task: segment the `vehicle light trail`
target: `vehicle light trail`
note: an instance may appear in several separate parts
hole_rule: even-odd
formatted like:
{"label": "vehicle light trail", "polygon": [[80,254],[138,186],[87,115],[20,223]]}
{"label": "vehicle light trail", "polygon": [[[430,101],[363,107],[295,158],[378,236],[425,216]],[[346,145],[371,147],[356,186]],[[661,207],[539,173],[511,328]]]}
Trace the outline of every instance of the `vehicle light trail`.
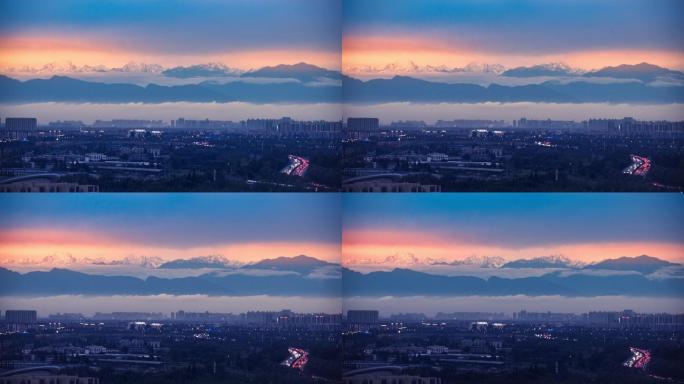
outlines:
{"label": "vehicle light trail", "polygon": [[281,172],[290,175],[299,176],[303,176],[308,169],[309,165],[309,161],[302,157],[293,155],[287,155],[290,162]]}
{"label": "vehicle light trail", "polygon": [[289,367],[302,370],[308,361],[308,353],[302,349],[292,347],[287,349],[290,355],[282,364]]}
{"label": "vehicle light trail", "polygon": [[628,360],[623,363],[624,366],[631,368],[641,369],[645,369],[647,365],[651,359],[651,355],[649,350],[636,348],[634,347],[630,347],[630,352],[631,350],[632,356]]}
{"label": "vehicle light trail", "polygon": [[632,164],[631,164],[623,170],[623,173],[631,175],[644,176],[649,172],[651,165],[651,161],[646,157],[635,155],[631,155]]}

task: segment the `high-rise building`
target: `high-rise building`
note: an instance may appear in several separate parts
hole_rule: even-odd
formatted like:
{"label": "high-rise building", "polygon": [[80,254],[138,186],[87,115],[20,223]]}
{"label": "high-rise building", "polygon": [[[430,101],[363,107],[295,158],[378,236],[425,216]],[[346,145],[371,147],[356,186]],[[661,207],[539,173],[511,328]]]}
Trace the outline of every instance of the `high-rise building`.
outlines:
{"label": "high-rise building", "polygon": [[35,131],[37,128],[37,118],[13,118],[9,117],[5,119],[5,126],[7,130],[14,131]]}
{"label": "high-rise building", "polygon": [[11,139],[22,139],[32,135],[37,131],[37,118],[27,118],[7,117],[5,120],[4,136]]}
{"label": "high-rise building", "polygon": [[31,324],[37,322],[37,311],[33,310],[7,310],[5,313],[5,322],[13,324]]}
{"label": "high-rise building", "polygon": [[353,139],[365,140],[372,136],[376,135],[379,129],[379,118],[347,118],[347,137]]}
{"label": "high-rise building", "polygon": [[379,314],[378,310],[347,310],[347,322],[351,324],[375,324],[378,322]]}

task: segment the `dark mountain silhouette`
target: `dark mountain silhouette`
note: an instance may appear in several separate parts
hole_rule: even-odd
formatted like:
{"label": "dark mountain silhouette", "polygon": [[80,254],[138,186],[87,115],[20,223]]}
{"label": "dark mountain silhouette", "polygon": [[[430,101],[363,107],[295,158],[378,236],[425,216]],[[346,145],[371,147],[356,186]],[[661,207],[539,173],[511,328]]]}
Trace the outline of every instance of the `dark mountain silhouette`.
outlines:
{"label": "dark mountain silhouette", "polygon": [[32,272],[21,274],[0,267],[0,295],[56,295],[63,294],[108,295],[120,294],[124,295],[185,294],[229,295],[264,295],[339,296],[341,287],[341,279],[314,279],[295,274],[272,276],[257,276],[242,274],[207,274],[195,277],[171,278],[150,277],[143,279],[133,277],[92,275],[63,269],[55,269],[45,272]]}
{"label": "dark mountain silhouette", "polygon": [[682,266],[681,264],[673,263],[653,257],[645,255],[643,255],[636,257],[622,257],[614,259],[609,259],[585,266],[585,269],[597,269],[623,271],[636,271],[645,274],[650,274],[664,267],[678,266]]}
{"label": "dark mountain silhouette", "polygon": [[388,272],[373,272],[365,274],[343,268],[343,290],[345,295],[354,296],[403,296],[422,295],[449,296],[488,295],[492,296],[505,295],[532,295],[592,296],[607,295],[645,296],[657,296],[678,297],[684,287],[684,279],[677,278],[653,280],[637,274],[598,276],[578,273],[566,274],[556,272],[537,277],[513,278],[492,277],[487,280],[475,277],[434,275],[405,269],[398,269]]}
{"label": "dark mountain silhouette", "polygon": [[635,65],[625,65],[627,64],[611,67],[611,66],[595,71],[586,73],[585,76],[590,77],[605,77],[623,79],[636,79],[645,82],[651,82],[663,77],[667,77],[680,80],[684,80],[684,72],[676,71],[643,62]]}
{"label": "dark mountain silhouette", "polygon": [[505,71],[501,74],[502,76],[526,78],[531,77],[562,77],[577,76],[579,72],[566,65],[560,64],[543,64],[529,67],[519,67],[510,69]]}
{"label": "dark mountain silhouette", "polygon": [[253,269],[262,269],[284,271],[292,271],[303,274],[310,274],[316,269],[328,266],[332,267],[335,266],[339,267],[339,264],[335,264],[327,262],[311,257],[303,255],[300,255],[295,257],[280,257],[272,259],[265,259],[255,263],[245,266],[246,268]]}
{"label": "dark mountain silhouette", "polygon": [[345,101],[361,103],[394,102],[458,102],[473,103],[490,101],[495,102],[548,102],[571,103],[601,102],[652,103],[661,103],[684,102],[684,86],[650,86],[637,82],[599,84],[586,81],[578,81],[567,83],[551,81],[540,84],[534,84],[515,86],[506,86],[494,84],[483,86],[472,84],[451,84],[428,81],[402,76],[396,76],[390,79],[378,79],[363,81],[347,77],[343,77],[343,93]]}
{"label": "dark mountain silhouette", "polygon": [[576,268],[580,265],[578,263],[565,257],[559,256],[545,256],[529,259],[520,259],[508,262],[502,265],[501,268]]}
{"label": "dark mountain silhouette", "polygon": [[309,86],[299,83],[274,83],[260,84],[240,81],[230,82],[222,84],[207,82],[196,84],[169,86],[150,84],[144,87],[130,84],[109,84],[84,81],[62,76],[54,76],[48,79],[37,79],[21,81],[0,75],[0,102],[84,102],[117,103],[135,102],[148,103],[175,102],[183,101],[190,102],[221,102],[240,101],[258,103],[281,102],[300,102],[304,103],[323,102],[340,102],[341,90],[339,86]]}
{"label": "dark mountain silhouette", "polygon": [[213,268],[222,269],[233,268],[236,266],[228,260],[219,256],[206,256],[202,257],[196,257],[189,259],[178,259],[162,263],[158,268],[163,269],[190,269]]}
{"label": "dark mountain silhouette", "polygon": [[[131,102],[154,103],[179,101],[194,102],[221,102],[240,101],[258,103],[291,102],[310,103],[347,101],[357,103],[408,102],[452,102],[467,103],[490,102],[548,102],[571,103],[601,102],[620,103],[671,103],[684,102],[684,85],[651,86],[637,81],[602,84],[579,80],[568,83],[553,81],[537,84],[506,86],[494,84],[483,86],[472,84],[454,84],[429,81],[403,76],[365,81],[342,75],[338,72],[303,63],[292,65],[280,65],[243,73],[242,77],[293,78],[301,82],[257,83],[244,80],[222,83],[205,81],[197,84],[166,86],[151,84],[144,86],[129,84],[109,84],[79,80],[63,76],[54,76],[48,79],[36,79],[21,81],[0,75],[0,102],[85,102],[118,103]],[[684,76],[681,72],[646,64],[634,66],[608,67],[585,76],[632,78],[648,81],[665,76],[673,77]],[[205,75],[220,72],[222,68],[188,68],[173,68],[175,76]],[[342,85],[324,84],[313,86],[305,84],[321,78],[342,79]]]}
{"label": "dark mountain silhouette", "polygon": [[311,82],[323,78],[340,79],[341,76],[340,72],[330,70],[306,63],[301,62],[293,65],[287,65],[283,64],[274,66],[268,66],[242,74],[242,77],[276,78],[290,78],[299,80],[303,82]]}
{"label": "dark mountain silhouette", "polygon": [[160,72],[167,77],[184,78],[209,77],[215,77],[236,76],[241,73],[222,64],[211,63],[207,64],[201,64],[184,67],[180,66],[167,69]]}
{"label": "dark mountain silhouette", "polygon": [[626,274],[604,275],[584,274],[580,271],[569,273],[554,272],[542,276],[519,278],[492,277],[488,279],[469,276],[449,276],[437,275],[405,269],[397,269],[387,272],[383,271],[364,274],[346,268],[342,268],[342,278],[315,279],[299,274],[257,276],[236,271],[226,274],[210,273],[194,277],[172,278],[149,277],[145,279],[122,276],[104,276],[87,274],[64,269],[55,269],[45,272],[30,272],[23,275],[0,267],[0,295],[50,295],[69,294],[102,295],[125,294],[134,295],[174,294],[241,295],[288,295],[321,296],[339,295],[342,288],[345,295],[354,296],[412,296],[416,295],[451,296],[547,295],[578,296],[616,295],[637,296],[679,297],[684,289],[684,278],[650,279],[640,274]]}

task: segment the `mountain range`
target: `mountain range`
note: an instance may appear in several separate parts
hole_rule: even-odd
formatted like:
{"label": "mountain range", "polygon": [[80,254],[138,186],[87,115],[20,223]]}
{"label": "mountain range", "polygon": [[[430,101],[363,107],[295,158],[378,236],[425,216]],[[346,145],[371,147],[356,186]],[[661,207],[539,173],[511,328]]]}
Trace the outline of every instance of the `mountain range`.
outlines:
{"label": "mountain range", "polygon": [[[629,257],[605,260],[572,272],[554,271],[538,276],[520,278],[459,276],[447,276],[400,268],[389,271],[362,273],[311,257],[302,255],[294,257],[282,257],[263,260],[230,270],[209,272],[196,276],[168,278],[150,276],[145,279],[127,276],[105,276],[58,268],[47,271],[35,271],[22,274],[0,267],[0,295],[44,295],[77,294],[93,295],[120,294],[140,295],[163,294],[252,295],[276,295],[326,296],[333,295],[369,296],[388,295],[399,296],[422,295],[456,296],[469,295],[545,295],[588,296],[607,295],[679,297],[684,287],[684,278],[672,276],[651,279],[647,274],[661,268],[681,265],[647,256]],[[336,268],[341,270],[341,275],[334,275],[324,278],[316,277],[314,273],[323,268]],[[205,264],[210,262],[221,263],[223,258],[209,257],[203,260]],[[255,269],[288,273],[254,274]],[[189,258],[184,265],[198,266]],[[591,273],[583,273],[586,268]],[[605,271],[616,273],[596,273]]]}
{"label": "mountain range", "polygon": [[547,64],[544,64],[527,67],[518,67],[506,70],[501,73],[502,76],[515,77],[555,77],[576,76],[580,76],[585,72],[581,70],[573,68],[566,64],[562,63],[551,63]]}
{"label": "mountain range", "polygon": [[550,256],[545,256],[529,259],[520,259],[508,262],[501,265],[501,268],[571,268],[573,269],[585,266],[580,262],[574,261],[566,257],[559,255],[552,255]]}
{"label": "mountain range", "polygon": [[[31,266],[36,267],[58,265],[75,267],[92,265],[99,266],[131,266],[155,269],[192,269],[247,270],[286,271],[307,275],[321,268],[339,268],[340,264],[328,262],[304,255],[289,257],[268,258],[250,263],[241,263],[220,255],[199,256],[186,259],[165,260],[152,256],[127,256],[118,260],[106,260],[99,258],[77,258],[69,254],[51,254],[39,260],[9,259],[5,260],[4,265]],[[526,268],[543,269],[631,271],[646,275],[667,267],[684,267],[680,264],[670,262],[646,255],[603,260],[587,264],[559,255],[553,255],[507,261],[500,256],[471,256],[453,261],[435,260],[431,258],[422,259],[411,253],[396,253],[380,261],[363,260],[354,264],[384,266],[400,265],[411,266],[427,265],[440,266],[457,266],[498,269],[522,269]]]}
{"label": "mountain range", "polygon": [[165,76],[179,78],[214,77],[235,76],[239,76],[244,72],[240,70],[231,68],[221,63],[209,63],[207,64],[201,64],[184,67],[180,66],[167,69],[160,71]]}
{"label": "mountain range", "polygon": [[205,268],[214,269],[227,269],[238,268],[244,264],[232,261],[225,257],[218,255],[210,255],[206,256],[195,257],[188,259],[177,259],[160,263],[157,268],[162,269],[201,269]]}
{"label": "mountain range", "polygon": [[649,274],[665,267],[682,267],[682,264],[673,263],[653,257],[645,255],[642,255],[637,257],[622,257],[614,259],[608,259],[595,263],[587,265],[584,269],[627,271],[637,271],[643,274]]}
{"label": "mountain range", "polygon": [[[232,81],[222,82],[205,80],[198,83],[178,85],[159,85],[151,83],[145,86],[123,83],[102,83],[62,76],[21,81],[0,74],[0,102],[85,102],[118,103],[132,102],[155,103],[180,101],[193,102],[224,102],[239,101],[255,103],[292,102],[304,103],[335,102],[345,101],[356,103],[409,102],[444,102],[467,103],[490,102],[543,102],[576,103],[600,102],[617,103],[684,103],[684,86],[680,83],[668,83],[655,86],[648,83],[661,79],[675,79],[684,81],[684,73],[645,63],[634,65],[622,65],[585,73],[569,82],[551,80],[540,83],[521,85],[501,85],[493,83],[486,86],[466,83],[447,83],[404,76],[364,81],[327,69],[304,63],[292,65],[278,65],[241,73],[220,64],[212,64],[166,69],[143,67],[139,70],[160,73],[180,78],[211,77],[217,75],[233,77]],[[516,68],[502,73],[501,76],[563,75],[575,70],[561,65],[546,65],[527,68]],[[622,81],[596,83],[589,78],[615,78]],[[291,79],[296,81],[271,82],[267,79]],[[264,79],[256,83],[252,79]],[[331,80],[318,83],[322,79]]]}
{"label": "mountain range", "polygon": [[449,276],[437,275],[406,269],[395,269],[391,271],[381,271],[364,274],[343,268],[343,291],[346,296],[414,296],[418,295],[435,296],[487,296],[520,295],[538,296],[544,295],[579,296],[595,296],[612,295],[635,296],[680,297],[684,286],[684,278],[650,279],[640,274],[595,275],[578,273],[572,274],[564,274],[560,272],[553,272],[541,276],[518,278],[506,278],[493,276],[486,279],[470,276]]}

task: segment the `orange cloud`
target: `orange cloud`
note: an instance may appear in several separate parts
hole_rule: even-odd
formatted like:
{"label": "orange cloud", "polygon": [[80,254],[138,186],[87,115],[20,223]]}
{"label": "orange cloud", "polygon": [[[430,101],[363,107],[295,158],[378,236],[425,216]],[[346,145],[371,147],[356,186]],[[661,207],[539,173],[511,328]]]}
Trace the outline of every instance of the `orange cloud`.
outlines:
{"label": "orange cloud", "polygon": [[27,262],[37,262],[49,255],[58,254],[68,254],[77,259],[100,259],[104,261],[118,260],[130,255],[154,256],[167,260],[217,254],[223,255],[232,260],[243,262],[252,262],[267,258],[304,254],[331,262],[340,262],[340,244],[313,243],[292,241],[268,242],[254,242],[229,244],[177,246],[158,244],[148,244],[93,231],[26,230],[11,230],[0,232],[0,265],[11,265]]}
{"label": "orange cloud", "polygon": [[189,65],[210,62],[221,62],[231,67],[246,70],[270,65],[285,64],[295,64],[301,61],[331,69],[340,69],[340,53],[301,49],[278,49],[230,51],[201,54],[189,54],[177,53],[171,54],[155,53],[138,49],[125,48],[114,42],[102,41],[70,36],[55,37],[49,36],[37,36],[19,37],[8,36],[0,38],[0,67],[40,67],[47,63],[68,61],[78,66],[87,65],[103,65],[107,67],[120,67],[131,61],[162,65],[167,67]]}
{"label": "orange cloud", "polygon": [[589,70],[622,64],[635,64],[646,62],[670,68],[684,69],[684,53],[680,52],[649,50],[597,50],[575,51],[553,54],[522,54],[491,52],[481,47],[469,47],[447,42],[437,36],[370,35],[372,36],[344,36],[343,41],[343,70],[352,74],[355,69],[367,67],[383,67],[391,63],[411,61],[420,66],[431,65],[435,66],[444,65],[448,67],[462,67],[474,62],[497,64],[502,64],[508,67],[527,66],[552,62],[563,62],[575,67]]}

